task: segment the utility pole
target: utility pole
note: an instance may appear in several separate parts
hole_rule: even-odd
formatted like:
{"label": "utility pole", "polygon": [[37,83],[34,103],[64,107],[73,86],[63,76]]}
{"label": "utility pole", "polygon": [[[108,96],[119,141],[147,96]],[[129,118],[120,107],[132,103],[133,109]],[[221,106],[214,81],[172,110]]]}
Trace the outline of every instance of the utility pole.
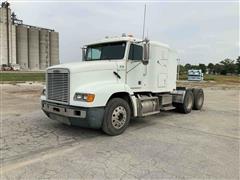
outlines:
{"label": "utility pole", "polygon": [[180,59],[178,57],[177,62],[177,80],[181,79],[180,78]]}

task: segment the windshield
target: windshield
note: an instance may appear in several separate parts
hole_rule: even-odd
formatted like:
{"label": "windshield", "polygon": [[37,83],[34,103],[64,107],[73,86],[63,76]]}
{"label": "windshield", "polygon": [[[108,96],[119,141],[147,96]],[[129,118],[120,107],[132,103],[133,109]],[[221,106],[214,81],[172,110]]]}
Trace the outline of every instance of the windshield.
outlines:
{"label": "windshield", "polygon": [[113,60],[123,59],[124,57],[125,50],[126,46],[126,42],[113,42],[109,43],[106,43],[94,45],[91,45],[87,47],[87,52],[86,61],[97,60],[104,60],[115,59]]}

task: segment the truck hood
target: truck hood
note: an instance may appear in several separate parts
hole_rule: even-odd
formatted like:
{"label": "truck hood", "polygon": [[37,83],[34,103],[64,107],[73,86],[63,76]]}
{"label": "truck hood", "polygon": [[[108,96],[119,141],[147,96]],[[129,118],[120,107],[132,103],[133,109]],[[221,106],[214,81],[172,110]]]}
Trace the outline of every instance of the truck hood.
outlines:
{"label": "truck hood", "polygon": [[86,61],[71,63],[57,65],[49,67],[48,69],[62,68],[66,68],[69,69],[70,73],[76,73],[90,71],[108,70],[113,70],[117,68],[117,64],[116,61],[102,60],[100,61]]}

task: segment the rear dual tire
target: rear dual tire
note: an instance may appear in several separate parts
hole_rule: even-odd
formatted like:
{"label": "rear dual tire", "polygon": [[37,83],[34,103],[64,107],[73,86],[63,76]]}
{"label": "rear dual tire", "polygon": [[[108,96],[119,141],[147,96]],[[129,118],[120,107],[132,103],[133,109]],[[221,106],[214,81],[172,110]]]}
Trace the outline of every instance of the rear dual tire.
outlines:
{"label": "rear dual tire", "polygon": [[204,99],[204,94],[202,89],[193,89],[194,102],[193,109],[196,110],[201,110],[203,105]]}
{"label": "rear dual tire", "polygon": [[204,98],[204,94],[202,89],[187,89],[185,93],[184,99],[183,103],[175,103],[174,105],[179,112],[186,114],[190,113],[192,109],[195,110],[201,110],[202,106],[203,106]]}
{"label": "rear dual tire", "polygon": [[182,104],[177,104],[177,110],[182,113],[186,114],[190,113],[193,107],[194,99],[194,97],[191,89],[187,89],[185,93],[184,100]]}

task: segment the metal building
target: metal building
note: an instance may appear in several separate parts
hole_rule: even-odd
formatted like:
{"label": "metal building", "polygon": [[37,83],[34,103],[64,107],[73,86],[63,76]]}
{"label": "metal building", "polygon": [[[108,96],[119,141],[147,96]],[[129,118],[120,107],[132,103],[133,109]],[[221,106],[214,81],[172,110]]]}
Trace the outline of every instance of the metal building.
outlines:
{"label": "metal building", "polygon": [[8,2],[2,2],[0,10],[0,66],[4,65],[11,66],[18,64],[22,70],[44,70],[49,66],[59,64],[59,34],[53,30],[24,24],[22,20],[17,19],[15,13],[11,13]]}

